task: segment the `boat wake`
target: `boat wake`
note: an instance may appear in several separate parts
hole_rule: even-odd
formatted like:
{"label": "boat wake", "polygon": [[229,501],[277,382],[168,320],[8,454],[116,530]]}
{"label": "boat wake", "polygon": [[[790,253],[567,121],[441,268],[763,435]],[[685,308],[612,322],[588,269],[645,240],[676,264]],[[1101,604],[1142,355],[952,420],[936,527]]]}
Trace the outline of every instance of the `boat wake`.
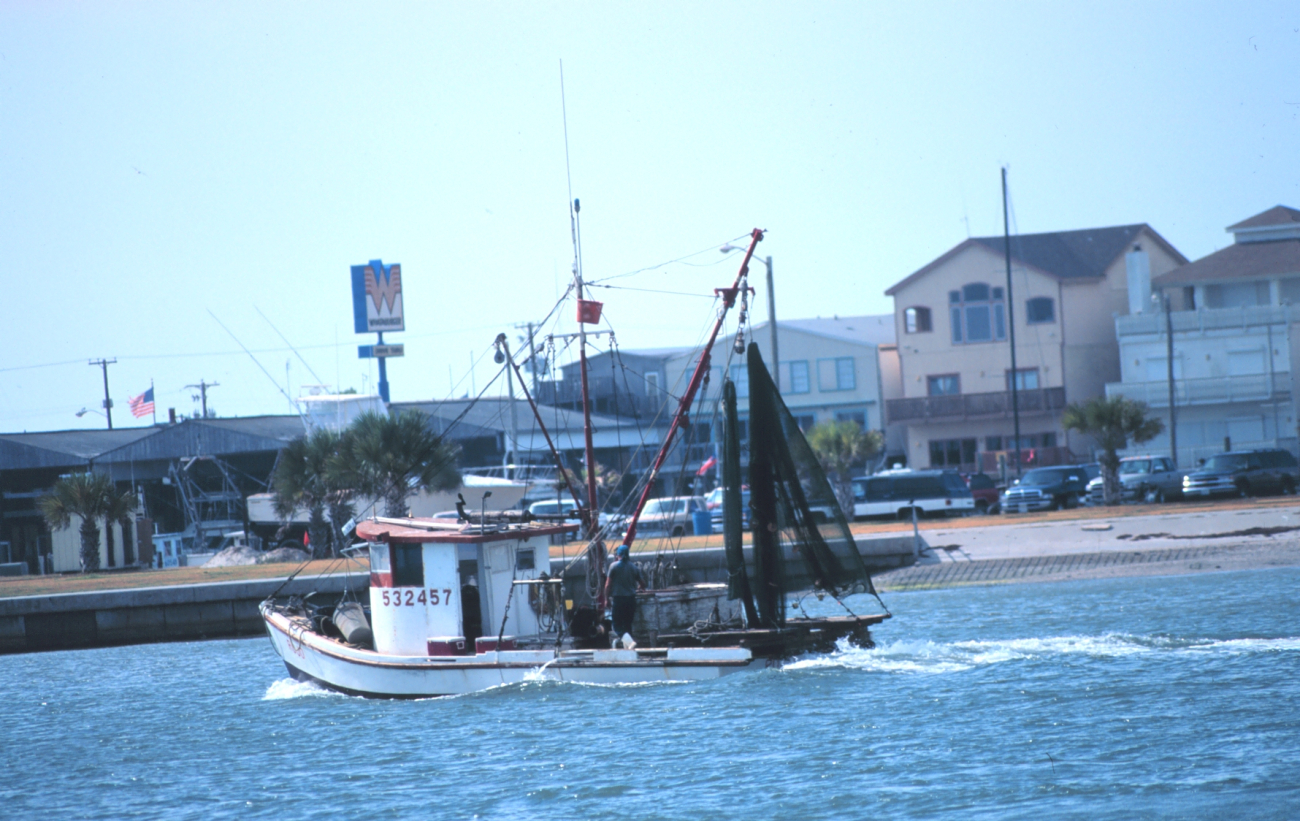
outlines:
{"label": "boat wake", "polygon": [[272,701],[302,698],[340,696],[339,694],[324,688],[312,682],[297,681],[291,678],[284,678],[272,682],[263,697],[263,701]]}
{"label": "boat wake", "polygon": [[889,673],[939,674],[963,671],[1000,663],[1068,656],[1102,658],[1148,655],[1194,655],[1221,656],[1300,651],[1300,638],[1187,639],[1162,636],[1143,636],[1111,633],[1097,636],[1068,636],[941,643],[929,641],[897,641],[867,650],[843,641],[831,654],[800,659],[784,666],[786,670],[844,668]]}

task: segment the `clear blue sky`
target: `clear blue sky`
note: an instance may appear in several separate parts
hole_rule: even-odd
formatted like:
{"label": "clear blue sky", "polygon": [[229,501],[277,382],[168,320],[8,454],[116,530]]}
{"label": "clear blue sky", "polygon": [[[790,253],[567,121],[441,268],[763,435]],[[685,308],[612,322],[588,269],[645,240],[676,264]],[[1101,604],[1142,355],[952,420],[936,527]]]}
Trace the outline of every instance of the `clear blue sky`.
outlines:
{"label": "clear blue sky", "polygon": [[[1017,233],[1147,222],[1192,260],[1229,243],[1224,227],[1280,203],[1300,207],[1300,5],[1289,3],[596,3],[6,3],[0,4],[0,245],[5,273],[0,308],[0,432],[95,427],[103,385],[89,358],[117,357],[109,372],[117,426],[135,425],[125,401],[155,382],[159,412],[195,410],[187,383],[218,381],[209,401],[221,416],[289,412],[281,390],[316,382],[258,311],[263,312],[327,384],[373,391],[375,376],[352,329],[349,266],[375,258],[403,264],[408,332],[387,337],[407,350],[389,369],[394,400],[445,398],[498,332],[548,313],[571,268],[560,66],[564,62],[573,193],[582,200],[584,273],[594,280],[705,252],[615,284],[706,295],[735,274],[715,248],[759,226],[771,231],[760,252],[774,256],[778,314],[788,318],[890,312],[884,289],[968,236],[1001,233],[999,167],[1008,165]],[[708,299],[613,290],[599,292],[623,348],[693,344],[710,316]],[[212,317],[218,317],[275,378],[266,376]],[[495,370],[487,356],[473,375],[479,389]]]}

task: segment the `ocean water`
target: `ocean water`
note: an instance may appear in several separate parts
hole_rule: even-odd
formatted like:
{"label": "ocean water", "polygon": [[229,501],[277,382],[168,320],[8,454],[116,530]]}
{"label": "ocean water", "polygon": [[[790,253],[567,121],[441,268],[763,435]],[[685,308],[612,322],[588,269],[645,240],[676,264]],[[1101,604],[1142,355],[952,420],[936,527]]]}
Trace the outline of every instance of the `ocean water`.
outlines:
{"label": "ocean water", "polygon": [[353,699],[292,682],[265,639],[161,645],[0,657],[5,709],[0,722],[0,817],[9,819],[622,818],[650,819],[1009,818],[1300,818],[1300,569],[1191,576],[1032,584],[899,594],[886,598],[896,617],[875,630],[877,649],[851,648],[770,670],[707,683],[608,687],[537,681],[462,697],[406,702]]}

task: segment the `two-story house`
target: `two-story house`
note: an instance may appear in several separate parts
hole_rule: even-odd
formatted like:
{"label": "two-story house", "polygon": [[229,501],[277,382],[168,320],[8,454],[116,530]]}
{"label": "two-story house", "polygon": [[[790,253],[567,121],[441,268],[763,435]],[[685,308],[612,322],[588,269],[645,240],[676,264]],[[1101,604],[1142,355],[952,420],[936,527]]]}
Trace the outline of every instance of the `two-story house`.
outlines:
{"label": "two-story house", "polygon": [[[1062,429],[1061,416],[1067,403],[1102,395],[1107,382],[1117,381],[1120,368],[1113,316],[1129,313],[1130,293],[1149,292],[1151,278],[1183,266],[1187,259],[1145,223],[1083,230],[1011,236],[1011,288],[1008,292],[1004,237],[971,237],[885,291],[895,305],[901,397],[887,401],[887,423],[904,427],[909,465],[995,471],[1018,445],[1021,464],[1058,464],[1089,456],[1090,444]],[[1014,378],[1021,439],[1015,440],[1012,387]],[[1014,322],[1016,373],[1012,373],[1010,340]]]}
{"label": "two-story house", "polygon": [[[1226,448],[1285,447],[1295,451],[1297,410],[1292,364],[1300,353],[1300,308],[1294,307],[1300,300],[1300,211],[1280,205],[1227,228],[1235,237],[1231,245],[1194,262],[1152,278],[1152,284],[1168,295],[1172,312],[1167,318],[1157,303],[1148,302],[1145,310],[1116,318],[1116,334],[1120,348],[1121,380],[1106,386],[1107,395],[1123,394],[1146,402],[1169,422],[1169,330],[1172,326],[1174,400],[1178,465],[1193,468],[1198,460]],[[1169,452],[1172,444],[1167,431],[1141,449],[1152,452]]]}

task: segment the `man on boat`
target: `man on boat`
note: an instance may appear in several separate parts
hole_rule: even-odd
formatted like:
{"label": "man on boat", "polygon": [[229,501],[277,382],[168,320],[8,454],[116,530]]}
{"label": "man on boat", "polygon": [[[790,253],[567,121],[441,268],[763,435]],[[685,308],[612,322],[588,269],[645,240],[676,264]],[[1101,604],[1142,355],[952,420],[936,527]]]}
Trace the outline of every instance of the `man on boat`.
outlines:
{"label": "man on boat", "polygon": [[616,551],[618,559],[609,569],[605,588],[605,596],[611,603],[613,627],[615,636],[620,638],[631,633],[636,607],[636,591],[646,589],[641,572],[630,560],[630,548],[626,545],[620,545]]}

